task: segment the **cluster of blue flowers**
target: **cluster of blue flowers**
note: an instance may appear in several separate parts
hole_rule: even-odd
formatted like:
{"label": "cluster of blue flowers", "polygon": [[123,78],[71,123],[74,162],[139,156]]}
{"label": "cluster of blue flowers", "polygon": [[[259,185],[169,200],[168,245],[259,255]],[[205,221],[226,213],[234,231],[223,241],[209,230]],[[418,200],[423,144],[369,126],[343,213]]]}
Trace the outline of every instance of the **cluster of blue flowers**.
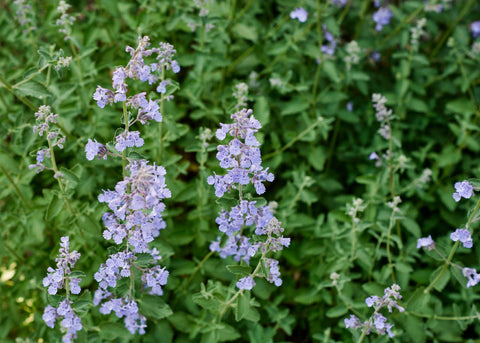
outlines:
{"label": "cluster of blue flowers", "polygon": [[302,7],[298,7],[300,8],[295,8],[290,14],[290,18],[293,19],[298,19],[301,23],[306,22],[306,21],[308,17],[308,12]]}
{"label": "cluster of blue flowers", "polygon": [[405,309],[396,302],[402,298],[399,292],[401,287],[394,283],[392,286],[385,289],[383,297],[375,296],[367,297],[365,301],[368,307],[373,307],[375,310],[371,317],[362,323],[357,316],[351,314],[350,318],[345,318],[344,320],[346,328],[357,329],[363,329],[367,335],[374,329],[379,334],[383,335],[388,334],[389,337],[394,337],[392,330],[393,324],[389,323],[386,317],[379,312],[382,308],[386,307],[390,313],[396,308],[402,313]]}
{"label": "cluster of blue flowers", "polygon": [[326,25],[323,25],[322,28],[324,33],[324,37],[327,42],[327,44],[322,44],[321,49],[322,53],[326,54],[330,56],[334,55],[336,49],[337,43],[337,42],[332,33],[328,31]]}
{"label": "cluster of blue flowers", "polygon": [[[262,127],[252,114],[252,110],[243,109],[231,115],[233,124],[220,124],[221,128],[216,131],[216,137],[221,141],[229,135],[233,138],[227,145],[219,145],[217,156],[221,167],[227,170],[225,175],[215,175],[208,177],[207,182],[215,187],[215,193],[217,197],[221,197],[227,192],[238,190],[240,202],[229,210],[223,208],[216,219],[220,231],[226,234],[228,238],[222,248],[220,236],[210,246],[211,251],[219,252],[220,257],[233,256],[236,261],[243,260],[248,263],[260,250],[268,271],[268,275],[253,274],[237,281],[237,288],[251,290],[255,284],[253,277],[262,276],[279,287],[282,283],[278,266],[278,261],[264,258],[271,251],[278,251],[290,245],[290,239],[282,236],[283,229],[280,222],[275,218],[272,209],[268,205],[257,207],[255,201],[243,200],[243,188],[252,183],[258,195],[265,193],[264,181],[272,182],[274,178],[273,174],[261,166],[261,155],[258,141],[255,137],[255,133]],[[243,227],[255,225],[256,240],[252,240],[243,234]],[[266,236],[265,240],[260,239]]]}
{"label": "cluster of blue flowers", "polygon": [[[165,183],[165,170],[162,166],[149,165],[146,160],[133,161],[127,166],[130,176],[126,177],[115,186],[115,190],[108,190],[99,195],[99,201],[107,203],[111,211],[104,213],[103,220],[107,229],[103,232],[104,238],[123,246],[123,250],[109,256],[106,263],[102,264],[94,277],[99,284],[99,289],[95,292],[94,304],[99,305],[102,301],[107,300],[101,304],[100,313],[107,314],[113,311],[120,318],[125,317],[124,321],[128,330],[133,334],[138,330],[140,334],[144,334],[145,322],[145,317],[139,313],[138,306],[132,294],[132,290],[124,297],[117,298],[108,288],[115,288],[119,279],[134,277],[135,272],[140,271],[142,275],[142,280],[145,288],[150,289],[150,294],[159,295],[163,294],[162,286],[166,285],[169,272],[156,263],[161,258],[156,248],[150,249],[149,245],[166,226],[162,216],[165,206],[162,200],[172,196]],[[151,267],[147,268],[135,264],[139,253],[151,254]]]}
{"label": "cluster of blue flowers", "polygon": [[[94,295],[93,304],[100,307],[101,314],[108,314],[113,311],[117,317],[124,318],[125,327],[133,334],[145,334],[146,318],[140,313],[138,304],[135,298],[134,279],[141,273],[142,289],[148,290],[149,294],[161,296],[170,272],[157,263],[161,258],[158,250],[149,246],[166,226],[162,214],[165,209],[164,199],[172,196],[165,182],[166,170],[161,166],[151,165],[145,160],[130,160],[125,171],[129,174],[116,185],[114,190],[108,190],[99,195],[98,200],[107,204],[111,211],[103,214],[103,219],[106,229],[103,233],[105,240],[112,240],[119,246],[119,250],[109,256],[105,263],[100,266],[94,277],[99,286]],[[143,146],[144,142],[139,131],[130,131],[129,128],[138,121],[143,125],[151,120],[162,121],[158,100],[148,99],[145,91],[127,98],[127,79],[135,79],[152,84],[158,83],[156,91],[161,94],[161,100],[170,100],[173,96],[167,94],[167,87],[170,82],[164,79],[164,71],[171,69],[175,74],[180,71],[178,63],[172,59],[175,52],[172,45],[161,42],[159,48],[149,48],[149,37],[139,37],[139,43],[136,49],[129,47],[125,49],[132,56],[126,67],[119,67],[114,71],[112,81],[114,91],[98,86],[93,97],[100,108],[115,102],[124,102],[124,108],[129,108],[131,113],[135,112],[137,116],[126,123],[124,132],[115,137],[115,149],[122,153],[128,148]],[[85,147],[86,156],[89,161],[96,157],[106,159],[108,155],[117,155],[108,151],[106,146],[94,140],[89,139]],[[118,298],[114,290],[121,278],[131,278],[129,293]],[[156,53],[156,62],[147,64],[144,59]],[[138,254],[142,254],[142,262],[138,262]],[[154,72],[160,72],[160,77]]]}
{"label": "cluster of blue flowers", "polygon": [[[58,146],[61,150],[65,141],[65,136],[60,133],[58,129],[50,127],[50,123],[56,124],[57,122],[58,115],[51,112],[50,106],[42,105],[35,114],[36,120],[36,124],[33,128],[33,131],[41,136],[45,133],[50,148],[38,149],[36,159],[37,163],[29,165],[30,170],[36,168],[37,173],[47,169],[55,172],[54,168],[46,167],[44,161],[45,157],[50,158],[51,156],[51,149]],[[55,178],[62,177],[61,172],[56,172],[54,176]]]}
{"label": "cluster of blue flowers", "polygon": [[72,342],[77,336],[77,332],[82,329],[80,317],[75,313],[72,307],[72,301],[69,300],[69,293],[75,294],[79,294],[81,290],[79,285],[81,278],[70,277],[71,271],[81,255],[76,251],[70,252],[69,245],[69,237],[61,237],[60,250],[59,248],[60,255],[56,259],[56,269],[49,267],[47,276],[43,280],[44,287],[48,287],[48,293],[52,295],[56,295],[58,290],[65,288],[67,295],[65,299],[61,301],[57,308],[48,304],[42,317],[48,327],[53,328],[57,319],[62,318],[61,322],[61,326],[65,329],[66,333],[63,337],[63,342],[66,343]]}
{"label": "cluster of blue flowers", "polygon": [[[375,29],[380,32],[383,28],[383,26],[388,25],[393,15],[391,11],[388,7],[381,7],[373,14],[372,18],[373,20],[376,24]],[[380,5],[379,2],[377,7],[381,6]]]}
{"label": "cluster of blue flowers", "polygon": [[[112,82],[113,90],[107,89],[98,85],[93,97],[99,107],[103,109],[106,105],[121,102],[125,104],[126,108],[129,108],[131,113],[136,113],[136,118],[127,122],[125,131],[116,137],[115,149],[120,152],[124,151],[128,147],[141,147],[144,143],[139,131],[129,131],[129,128],[138,121],[143,125],[147,124],[150,120],[154,120],[158,122],[162,122],[162,115],[160,112],[160,107],[157,100],[148,99],[146,92],[142,92],[127,98],[128,86],[126,81],[129,79],[139,80],[143,82],[148,82],[150,85],[158,83],[156,89],[157,93],[161,94],[162,99],[169,100],[173,99],[173,95],[167,95],[167,87],[171,81],[163,79],[163,74],[165,70],[171,70],[175,73],[179,72],[180,68],[177,62],[172,58],[176,51],[173,46],[167,43],[160,43],[160,48],[148,48],[150,45],[148,36],[139,37],[139,43],[136,49],[127,46],[126,51],[132,56],[126,67],[118,67],[113,73]],[[89,160],[93,159],[98,153],[98,158],[106,158],[105,148],[100,143],[89,140],[85,149]],[[156,54],[156,62],[149,64],[145,62],[145,58]]]}

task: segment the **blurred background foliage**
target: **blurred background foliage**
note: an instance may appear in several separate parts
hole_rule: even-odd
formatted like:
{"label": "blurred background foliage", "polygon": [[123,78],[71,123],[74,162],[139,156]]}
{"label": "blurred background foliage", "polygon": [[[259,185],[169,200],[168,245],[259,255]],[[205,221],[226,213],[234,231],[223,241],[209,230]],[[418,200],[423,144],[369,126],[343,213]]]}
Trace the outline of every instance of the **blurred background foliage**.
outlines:
{"label": "blurred background foliage", "polygon": [[[423,293],[442,261],[438,256],[415,248],[418,237],[438,237],[437,247],[447,255],[450,247],[449,232],[465,224],[469,202],[453,202],[453,183],[468,177],[479,177],[479,53],[469,25],[480,18],[479,1],[437,2],[445,5],[441,12],[426,11],[424,1],[383,1],[393,14],[390,23],[377,32],[371,15],[376,11],[373,1],[350,0],[345,7],[323,0],[148,1],[97,0],[72,2],[68,13],[76,17],[69,41],[57,30],[57,1],[27,1],[31,6],[24,26],[15,18],[19,5],[11,1],[0,1],[0,87],[0,235],[0,342],[58,342],[61,331],[47,328],[41,317],[49,298],[41,283],[48,266],[53,265],[60,237],[69,234],[72,247],[83,255],[76,267],[87,274],[80,286],[87,291],[77,303],[85,329],[79,335],[78,342],[171,342],[212,341],[209,331],[217,330],[217,341],[282,342],[350,342],[359,336],[344,327],[343,319],[352,311],[367,319],[370,313],[363,300],[370,295],[379,295],[395,281],[402,287],[404,313],[391,313],[396,342],[463,342],[480,337],[475,301],[479,298],[475,288],[465,289],[465,278],[453,267],[429,293]],[[121,165],[115,159],[87,161],[83,149],[89,137],[105,143],[112,140],[123,116],[120,106],[99,109],[92,97],[98,84],[109,89],[114,68],[130,60],[124,46],[136,46],[138,36],[148,35],[153,46],[164,41],[174,45],[182,72],[167,76],[180,84],[173,100],[165,104],[163,138],[147,125],[141,129],[147,143],[137,152],[148,159],[161,139],[164,153],[160,162],[167,170],[167,181],[173,195],[167,204],[167,226],[155,243],[171,275],[162,299],[172,311],[149,313],[146,336],[130,336],[116,316],[103,316],[88,302],[97,286],[93,276],[108,255],[101,218],[107,207],[96,200],[101,190],[111,189],[122,177]],[[234,86],[242,81],[249,85],[248,105],[263,125],[259,135],[264,163],[275,175],[275,181],[267,187],[266,200],[278,202],[277,214],[293,244],[280,255],[283,285],[278,288],[260,281],[252,293],[258,317],[237,321],[232,311],[212,330],[204,321],[209,297],[223,297],[236,278],[224,267],[233,262],[208,255],[210,242],[217,237],[215,194],[205,179],[219,169],[215,155],[218,142],[214,136],[203,144],[200,136],[205,128],[214,131],[234,113]],[[57,164],[65,174],[66,190],[64,196],[49,170],[38,174],[27,166],[35,162],[36,151],[47,144],[32,131],[35,110],[46,103],[59,115],[58,127],[66,136],[65,149],[56,152]],[[374,92],[385,95],[394,114],[391,147],[380,137],[371,98]],[[455,262],[476,268],[479,251],[474,250],[459,249]],[[389,231],[392,191],[402,197],[401,211],[395,219],[391,241]],[[369,157],[374,150],[380,155],[390,149],[396,164],[377,167]],[[355,222],[345,211],[354,198],[362,198],[366,207]],[[359,62],[347,67],[347,44],[355,39],[359,47]],[[422,17],[427,20],[417,47],[411,43],[411,30]],[[336,39],[336,50],[332,56],[321,52],[328,32]],[[290,18],[289,13],[300,5],[309,12],[305,23]],[[60,56],[73,56],[71,66],[57,71],[53,67]],[[431,172],[430,182],[418,181],[427,167]],[[371,334],[370,342],[385,342],[388,338]],[[341,276],[336,283],[330,279],[333,271]],[[209,15],[199,16],[201,2]],[[63,196],[68,198],[72,211],[67,211]]]}

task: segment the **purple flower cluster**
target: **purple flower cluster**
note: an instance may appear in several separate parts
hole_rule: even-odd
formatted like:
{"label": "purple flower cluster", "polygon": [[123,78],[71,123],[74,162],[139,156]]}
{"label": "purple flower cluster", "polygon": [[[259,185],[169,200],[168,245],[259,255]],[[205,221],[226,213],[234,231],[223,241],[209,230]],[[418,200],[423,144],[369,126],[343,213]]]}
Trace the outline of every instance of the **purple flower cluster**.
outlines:
{"label": "purple flower cluster", "polygon": [[456,191],[456,192],[453,193],[453,197],[456,202],[460,201],[461,197],[468,199],[474,196],[474,189],[472,184],[465,180],[461,182],[456,182],[454,186]]}
{"label": "purple flower cluster", "polygon": [[102,144],[98,143],[95,139],[93,142],[90,138],[88,141],[85,147],[86,157],[90,161],[94,159],[96,155],[99,158],[106,159],[108,151],[106,147]]}
{"label": "purple flower cluster", "polygon": [[260,122],[253,117],[251,108],[250,110],[243,109],[230,116],[234,120],[234,124],[220,124],[221,128],[216,131],[216,137],[220,140],[226,139],[227,133],[234,138],[226,145],[218,145],[216,158],[220,161],[220,166],[227,170],[227,174],[223,176],[217,175],[209,176],[207,180],[208,184],[214,185],[216,197],[222,197],[225,192],[230,192],[232,188],[236,188],[235,184],[242,185],[247,185],[251,182],[254,186],[258,195],[265,193],[265,187],[262,183],[266,181],[272,182],[274,178],[273,174],[268,172],[268,168],[264,169],[261,165],[261,155],[258,142],[254,135],[261,127]]}
{"label": "purple flower cluster", "polygon": [[[149,294],[159,295],[163,294],[162,286],[166,285],[169,272],[164,268],[160,268],[156,263],[160,258],[157,250],[148,246],[166,225],[161,213],[166,209],[162,199],[171,198],[171,193],[165,182],[166,171],[163,167],[149,164],[144,160],[139,161],[131,161],[127,167],[129,174],[124,180],[117,183],[114,190],[108,190],[99,195],[99,201],[107,203],[111,211],[104,213],[103,218],[106,229],[103,233],[104,239],[113,240],[117,245],[124,244],[125,249],[109,256],[106,263],[102,264],[94,277],[99,284],[99,289],[95,292],[94,304],[99,305],[104,299],[100,311],[105,314],[111,313],[112,309],[119,318],[125,317],[124,321],[127,328],[132,334],[138,330],[139,334],[144,334],[145,318],[139,314],[136,300],[130,296],[132,289],[126,297],[116,298],[109,288],[116,288],[119,278],[132,278],[134,267],[142,272],[142,280],[144,287],[150,289]],[[144,268],[136,264],[138,253],[145,253],[151,255],[151,268]]]}
{"label": "purple flower cluster", "polygon": [[249,276],[242,278],[239,280],[238,280],[236,284],[237,288],[246,290],[250,290],[255,286],[255,282],[253,278]]}
{"label": "purple flower cluster", "polygon": [[327,30],[326,25],[323,25],[322,28],[323,28],[324,36],[325,40],[329,43],[321,46],[321,52],[327,55],[332,56],[334,55],[337,44],[337,43],[332,33]]}
{"label": "purple flower cluster", "polygon": [[290,18],[293,19],[298,19],[300,22],[305,23],[308,17],[308,12],[302,7],[298,7],[300,8],[295,8],[295,10],[290,13]]}
{"label": "purple flower cluster", "polygon": [[428,237],[420,238],[418,239],[417,244],[417,249],[421,248],[422,247],[429,251],[434,249],[435,247],[435,243],[432,238],[430,234]]}
{"label": "purple flower cluster", "polygon": [[75,17],[68,14],[67,12],[68,10],[71,6],[67,3],[65,1],[61,0],[58,5],[57,10],[61,15],[59,19],[57,19],[56,24],[57,26],[61,26],[63,28],[59,29],[59,32],[64,34],[65,36],[65,40],[67,40],[71,39],[71,27],[76,19]]}
{"label": "purple flower cluster", "polygon": [[57,319],[62,317],[61,324],[66,332],[63,338],[64,343],[72,342],[77,336],[77,332],[83,328],[79,316],[75,314],[72,308],[72,301],[69,300],[69,293],[75,294],[79,294],[81,290],[78,282],[82,281],[78,278],[70,277],[71,270],[80,257],[80,254],[76,251],[70,252],[69,245],[69,236],[61,237],[60,249],[59,250],[60,254],[56,259],[56,269],[49,267],[47,276],[43,280],[44,287],[48,287],[48,294],[55,295],[59,289],[66,288],[67,294],[67,298],[60,302],[58,309],[48,304],[42,317],[48,327],[53,328]]}
{"label": "purple flower cluster", "polygon": [[381,95],[377,93],[372,95],[372,99],[373,105],[376,111],[376,115],[377,121],[381,123],[381,126],[379,130],[380,135],[387,140],[391,138],[391,133],[390,120],[392,116],[392,110],[386,108],[385,104],[387,101],[386,97]]}
{"label": "purple flower cluster", "polygon": [[[156,90],[162,97],[162,101],[172,99],[173,95],[166,95],[168,86],[171,81],[163,79],[164,70],[172,70],[175,74],[181,70],[177,62],[172,58],[176,51],[173,46],[167,43],[160,43],[160,48],[150,48],[149,37],[139,37],[139,43],[137,49],[127,46],[126,51],[132,56],[126,67],[118,67],[113,73],[112,82],[113,90],[108,89],[98,86],[93,96],[100,108],[104,108],[107,105],[118,102],[124,102],[127,108],[129,108],[131,113],[136,113],[136,118],[127,122],[127,127],[124,133],[116,137],[116,149],[121,152],[128,147],[138,147],[142,146],[144,142],[139,136],[140,132],[136,131],[129,132],[129,128],[137,121],[144,125],[153,120],[161,122],[163,118],[160,112],[160,107],[157,100],[148,99],[145,92],[139,93],[127,98],[128,89],[126,80],[130,79],[139,80],[143,82],[148,82],[150,85],[158,83]],[[98,145],[94,145],[91,143],[86,150],[88,159],[92,159],[96,156],[95,152],[99,152]],[[145,62],[145,58],[156,54],[156,62],[149,64]],[[107,156],[104,153],[102,157]]]}
{"label": "purple flower cluster", "polygon": [[52,295],[57,294],[57,290],[64,288],[66,279],[70,280],[69,287],[70,287],[69,291],[73,294],[79,294],[81,290],[79,286],[80,278],[70,278],[69,275],[73,267],[80,257],[80,253],[76,251],[69,252],[69,236],[64,237],[61,237],[60,250],[59,248],[60,255],[56,259],[56,270],[49,266],[47,276],[43,280],[44,287],[48,287],[48,293]]}
{"label": "purple flower cluster", "polygon": [[[110,104],[114,102],[123,102],[127,101],[127,79],[137,79],[143,82],[147,82],[151,85],[159,81],[160,77],[154,72],[159,71],[172,69],[173,73],[178,73],[180,70],[178,63],[172,58],[176,51],[173,46],[167,43],[160,43],[160,48],[148,48],[150,45],[148,36],[139,37],[139,43],[136,49],[127,46],[126,51],[132,56],[126,67],[119,67],[114,71],[112,79],[112,85],[115,92],[105,88],[98,86],[96,91],[94,97],[99,107],[103,108],[106,104]],[[158,55],[156,57],[157,63],[146,64],[144,59],[154,54]],[[159,88],[162,89],[164,85]]]}
{"label": "purple flower cluster", "polygon": [[[63,149],[63,145],[65,142],[65,136],[61,135],[59,131],[54,128],[50,128],[50,123],[56,124],[57,122],[58,114],[52,114],[50,106],[45,105],[41,105],[35,114],[36,120],[36,124],[33,128],[33,131],[41,136],[45,133],[47,139],[52,149],[57,146],[61,149]],[[48,149],[42,149],[37,152],[36,161],[38,162],[35,164],[29,165],[29,169],[39,168],[35,171],[38,173],[46,169],[54,171],[52,168],[47,167],[43,164],[45,155],[49,158],[51,157],[50,150]],[[59,173],[55,174],[56,178],[63,176]]]}
{"label": "purple flower cluster", "polygon": [[380,7],[373,15],[373,20],[376,24],[375,30],[376,28],[377,32],[382,30],[384,25],[388,25],[393,15],[389,8],[387,7]]}
{"label": "purple flower cluster", "polygon": [[457,230],[452,233],[451,232],[450,238],[454,241],[460,241],[466,249],[467,248],[472,248],[473,244],[473,242],[470,231],[466,229],[455,229]]}
{"label": "purple flower cluster", "polygon": [[472,268],[463,268],[462,271],[463,276],[467,278],[468,280],[466,287],[468,288],[477,285],[480,281],[480,274],[477,274],[476,270]]}
{"label": "purple flower cluster", "polygon": [[472,32],[473,37],[475,38],[480,37],[480,21],[475,21],[470,24],[470,28]]}
{"label": "purple flower cluster", "polygon": [[344,321],[346,328],[365,330],[366,334],[369,334],[373,328],[379,334],[383,335],[388,334],[389,337],[394,337],[392,330],[393,324],[387,322],[387,318],[380,313],[380,309],[386,307],[390,313],[396,308],[401,312],[405,310],[396,302],[402,298],[399,292],[401,287],[393,283],[392,287],[385,288],[383,297],[375,296],[368,297],[365,301],[368,307],[372,307],[376,310],[371,317],[363,323],[355,315],[351,315],[350,318],[345,318]]}
{"label": "purple flower cluster", "polygon": [[339,7],[344,7],[348,2],[348,0],[332,0],[331,3],[331,4],[335,5]]}
{"label": "purple flower cluster", "polygon": [[63,318],[60,323],[66,332],[63,337],[62,340],[63,343],[68,343],[73,342],[74,339],[77,338],[77,332],[82,329],[81,319],[78,315],[74,313],[72,306],[72,301],[65,299],[59,304],[58,308],[48,305],[47,306],[42,317],[48,327],[53,328],[57,319]]}
{"label": "purple flower cluster", "polygon": [[[124,318],[124,322],[127,329],[133,334],[137,332],[142,335],[145,334],[146,322],[146,318],[139,313],[138,305],[135,300],[126,298],[113,298],[103,303],[100,308],[99,312],[105,315],[109,314],[113,311],[118,318]],[[94,299],[94,304],[98,306],[97,298]]]}
{"label": "purple flower cluster", "polygon": [[[252,274],[237,281],[237,288],[251,290],[255,284],[253,278],[257,276],[265,277],[268,281],[278,286],[282,284],[277,260],[265,258],[266,253],[278,251],[290,245],[290,239],[282,236],[284,230],[279,222],[273,215],[272,208],[267,205],[258,207],[256,201],[242,200],[242,186],[252,183],[257,194],[263,194],[265,190],[264,181],[273,181],[274,176],[261,166],[261,156],[258,142],[254,135],[261,127],[260,123],[252,116],[252,110],[244,109],[230,116],[234,120],[234,124],[220,124],[221,128],[216,131],[217,139],[224,140],[228,134],[234,138],[226,145],[218,146],[217,158],[220,162],[220,166],[227,170],[227,174],[210,176],[207,181],[210,185],[214,185],[217,197],[222,197],[225,192],[235,189],[239,190],[240,200],[237,205],[228,210],[222,209],[216,219],[220,231],[226,234],[228,238],[222,247],[221,236],[211,243],[210,250],[218,252],[221,258],[232,256],[237,261],[244,260],[247,264],[259,251],[269,275]],[[244,228],[249,226],[254,226],[255,240],[243,235]]]}

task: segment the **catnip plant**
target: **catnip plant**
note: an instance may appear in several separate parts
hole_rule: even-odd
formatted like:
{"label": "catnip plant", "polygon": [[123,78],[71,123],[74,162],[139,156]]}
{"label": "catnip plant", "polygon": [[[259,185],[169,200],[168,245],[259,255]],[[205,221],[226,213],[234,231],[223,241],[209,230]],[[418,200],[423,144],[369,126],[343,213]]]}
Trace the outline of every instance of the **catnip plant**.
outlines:
{"label": "catnip plant", "polygon": [[[266,181],[273,182],[274,175],[261,166],[260,144],[254,135],[261,127],[260,123],[254,118],[252,110],[243,109],[231,115],[233,124],[221,124],[221,128],[216,131],[216,138],[223,140],[229,135],[233,138],[227,145],[219,145],[217,156],[221,166],[228,172],[224,175],[215,174],[207,179],[207,182],[215,187],[215,193],[217,197],[223,197],[225,193],[238,192],[238,204],[230,209],[222,209],[216,220],[220,230],[228,237],[226,242],[222,245],[220,236],[210,245],[210,249],[219,253],[220,257],[234,256],[235,261],[243,260],[248,264],[252,258],[260,251],[261,255],[259,262],[253,272],[237,281],[236,285],[240,289],[251,290],[255,284],[254,277],[263,277],[278,287],[282,284],[277,260],[266,257],[268,253],[278,251],[290,245],[290,239],[283,237],[281,224],[274,216],[271,208],[267,205],[257,207],[257,201],[244,199],[244,188],[251,183],[254,187],[257,194],[262,195],[266,190],[264,183]],[[244,226],[250,226],[255,225],[254,237],[249,237],[243,234]],[[266,267],[267,273],[261,272],[261,265]]]}
{"label": "catnip plant", "polygon": [[[147,99],[145,91],[127,98],[128,86],[126,80],[135,79],[152,84],[158,83],[156,90],[162,97],[161,101],[173,98],[166,93],[169,81],[165,80],[165,70],[172,69],[176,74],[181,69],[172,57],[175,52],[172,45],[160,42],[160,48],[149,48],[149,36],[139,37],[139,43],[136,49],[127,46],[126,51],[132,56],[126,67],[119,67],[113,72],[112,83],[114,91],[98,86],[93,97],[100,108],[120,101],[123,105],[125,131],[115,137],[115,148],[121,155],[123,163],[124,179],[116,184],[115,190],[109,190],[99,195],[98,201],[107,203],[112,212],[105,212],[102,219],[106,227],[102,236],[107,240],[113,240],[119,247],[100,267],[94,276],[99,285],[93,300],[94,305],[100,305],[100,312],[105,315],[114,312],[117,317],[124,318],[125,327],[133,334],[145,334],[146,318],[140,312],[136,296],[135,282],[140,274],[142,290],[157,296],[163,295],[162,286],[166,285],[169,272],[158,264],[161,257],[158,250],[149,246],[166,226],[161,214],[165,209],[164,199],[172,197],[165,181],[166,170],[162,166],[152,165],[144,159],[137,160],[127,156],[127,148],[140,147],[145,144],[138,131],[131,131],[130,127],[137,122],[146,125],[151,119],[161,123],[163,118],[157,100]],[[85,147],[87,160],[93,160],[95,156],[106,159],[108,154],[120,156],[116,153],[110,153],[104,145],[90,139]],[[122,282],[123,277],[127,279],[128,292],[114,292]],[[146,64],[144,59],[152,55],[156,55],[157,62]],[[160,76],[154,72],[160,72]]]}
{"label": "catnip plant", "polygon": [[63,335],[62,342],[67,343],[73,342],[77,337],[77,332],[82,329],[82,325],[80,317],[76,314],[72,305],[73,303],[70,297],[70,294],[78,295],[81,291],[79,284],[81,280],[78,276],[82,275],[82,273],[71,272],[80,257],[80,253],[75,250],[70,252],[70,245],[69,236],[61,237],[59,256],[55,259],[57,268],[48,267],[47,275],[43,280],[43,286],[48,288],[48,294],[52,295],[56,295],[58,290],[65,289],[66,295],[59,303],[56,307],[49,305],[45,308],[44,313],[42,317],[48,327],[54,328],[56,321],[61,319],[60,325],[65,334]]}

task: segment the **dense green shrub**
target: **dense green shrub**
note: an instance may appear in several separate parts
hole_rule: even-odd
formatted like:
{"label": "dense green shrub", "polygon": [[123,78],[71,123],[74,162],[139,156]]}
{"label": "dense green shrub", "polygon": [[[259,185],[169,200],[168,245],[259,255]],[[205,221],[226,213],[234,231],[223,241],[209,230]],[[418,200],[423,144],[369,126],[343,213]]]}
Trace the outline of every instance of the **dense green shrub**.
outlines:
{"label": "dense green shrub", "polygon": [[[65,304],[66,296],[82,322],[76,342],[274,342],[473,342],[480,334],[476,310],[479,252],[476,246],[480,180],[479,153],[480,7],[479,1],[311,0],[300,1],[204,0],[151,1],[104,0],[70,2],[14,0],[1,2],[0,58],[0,217],[2,221],[0,259],[0,342],[58,342],[65,334],[59,321],[47,328],[44,311]],[[145,334],[131,334],[113,313],[105,315],[92,302],[99,283],[95,274],[111,254],[133,251],[134,243],[115,244],[106,233],[102,215],[129,202],[135,188],[154,181],[163,185],[160,166],[166,169],[165,184],[171,193],[157,197],[166,226],[148,247],[157,249],[162,258],[157,262],[146,249],[138,248],[128,276],[118,282],[116,296],[135,300],[146,319]],[[133,58],[125,46],[136,49],[140,36],[150,38],[150,48],[158,48],[161,42],[172,44],[176,52],[167,63],[160,66],[150,84],[132,71],[127,96],[144,92],[163,117],[140,126],[137,108],[155,114],[155,108],[110,101],[107,94],[121,93],[111,78]],[[239,138],[241,148],[261,149],[263,173],[250,170],[255,185],[235,186],[225,193],[214,190],[212,175],[226,175],[216,158],[218,144],[226,144]],[[257,202],[244,214],[254,218],[261,235],[248,225],[239,230],[259,250],[252,259],[221,258],[210,246],[220,236],[220,247],[228,238],[217,226],[219,213],[241,204],[240,200]],[[71,249],[81,254],[63,288],[77,293],[74,278],[80,278],[80,294],[48,292],[47,269],[55,266],[60,244],[67,235]],[[170,272],[162,296],[149,295],[139,276],[155,264]],[[231,115],[245,108],[251,109],[261,128],[253,120],[246,135],[216,132],[233,121]],[[123,180],[130,182],[121,203],[112,206],[107,193]],[[137,131],[144,142],[119,150],[117,136]],[[261,243],[270,250],[282,236],[283,251],[262,253]],[[108,104],[97,105],[99,85]],[[50,117],[48,131],[39,136],[51,111],[59,117]],[[277,279],[273,257],[279,261],[282,284]],[[109,152],[107,159],[85,157]],[[151,213],[153,207],[141,207],[142,216]],[[153,64],[157,52],[144,58]],[[138,159],[158,167],[155,172]],[[284,231],[270,218],[277,217]],[[165,92],[156,88],[164,80]]]}

